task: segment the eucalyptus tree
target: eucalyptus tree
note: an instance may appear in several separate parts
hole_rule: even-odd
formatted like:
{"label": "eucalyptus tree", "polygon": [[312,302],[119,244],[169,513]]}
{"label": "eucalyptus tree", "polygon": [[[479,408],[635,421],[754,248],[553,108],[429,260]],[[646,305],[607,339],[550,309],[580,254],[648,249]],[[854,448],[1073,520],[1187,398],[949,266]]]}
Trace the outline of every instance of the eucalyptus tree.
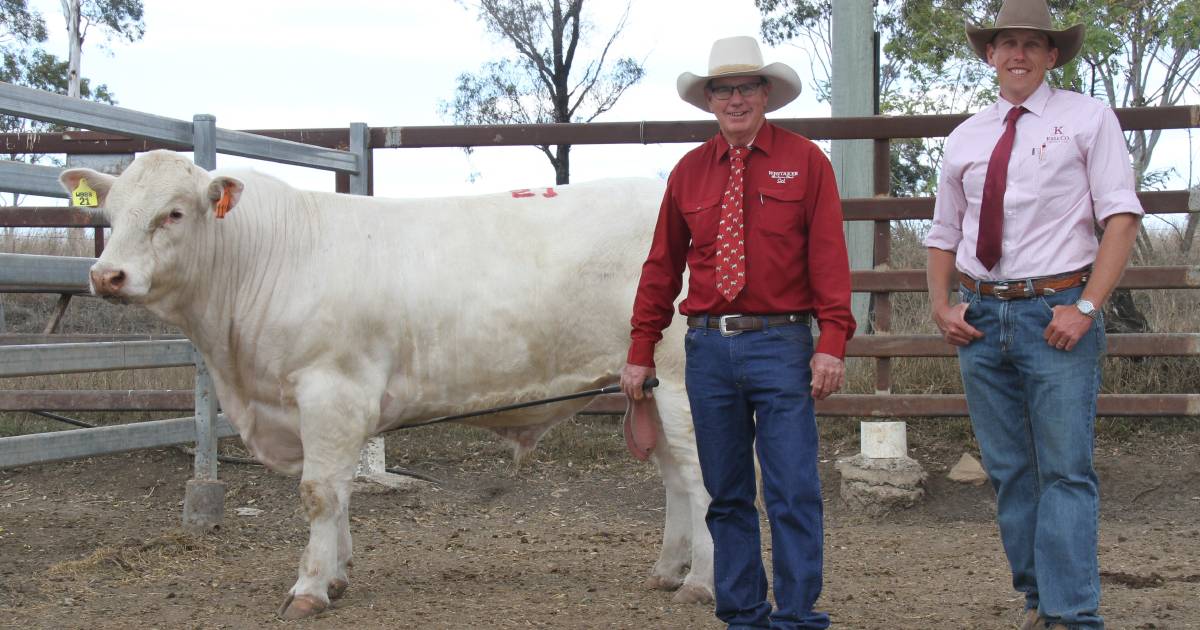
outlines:
{"label": "eucalyptus tree", "polygon": [[[609,60],[610,51],[626,25],[629,9],[628,5],[610,34],[597,45],[589,45],[587,38],[596,27],[584,14],[584,0],[479,0],[465,5],[474,8],[489,34],[512,47],[513,55],[485,63],[477,73],[465,72],[459,76],[453,99],[441,102],[441,112],[458,124],[530,124],[590,122],[611,109],[628,88],[637,83],[645,75],[642,63],[631,57]],[[557,184],[570,183],[570,145],[538,145],[555,170]]]}

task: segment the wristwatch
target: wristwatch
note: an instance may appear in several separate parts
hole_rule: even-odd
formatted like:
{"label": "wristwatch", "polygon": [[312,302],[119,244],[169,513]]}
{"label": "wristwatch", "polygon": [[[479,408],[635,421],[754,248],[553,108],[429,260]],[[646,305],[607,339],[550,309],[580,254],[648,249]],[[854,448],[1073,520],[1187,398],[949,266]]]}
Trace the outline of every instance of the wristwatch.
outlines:
{"label": "wristwatch", "polygon": [[1084,299],[1080,299],[1075,303],[1075,307],[1084,315],[1092,319],[1095,319],[1097,314],[1097,310],[1094,304],[1088,300]]}

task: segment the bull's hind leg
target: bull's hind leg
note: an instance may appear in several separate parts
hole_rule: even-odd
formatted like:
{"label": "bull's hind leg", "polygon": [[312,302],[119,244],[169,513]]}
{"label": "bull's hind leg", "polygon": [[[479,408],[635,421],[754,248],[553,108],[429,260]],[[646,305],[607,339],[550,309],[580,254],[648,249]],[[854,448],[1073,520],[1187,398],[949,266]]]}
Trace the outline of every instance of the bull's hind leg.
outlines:
{"label": "bull's hind leg", "polygon": [[326,609],[331,600],[342,595],[348,584],[347,568],[351,561],[352,544],[349,531],[348,514],[353,475],[360,450],[366,439],[366,427],[373,426],[378,415],[377,397],[367,396],[362,384],[351,381],[341,374],[320,373],[297,378],[296,398],[300,411],[301,437],[304,449],[304,460],[300,491],[302,503],[309,521],[310,536],[299,566],[298,578],[279,613],[284,619],[296,619],[314,615]]}
{"label": "bull's hind leg", "polygon": [[[654,394],[662,424],[662,432],[654,457],[659,466],[666,490],[666,519],[662,552],[646,584],[667,590],[679,587],[673,600],[683,603],[708,603],[713,601],[713,545],[705,520],[710,497],[704,488],[699,466],[689,405],[682,385],[663,384]],[[680,583],[680,577],[686,565],[691,568]]]}

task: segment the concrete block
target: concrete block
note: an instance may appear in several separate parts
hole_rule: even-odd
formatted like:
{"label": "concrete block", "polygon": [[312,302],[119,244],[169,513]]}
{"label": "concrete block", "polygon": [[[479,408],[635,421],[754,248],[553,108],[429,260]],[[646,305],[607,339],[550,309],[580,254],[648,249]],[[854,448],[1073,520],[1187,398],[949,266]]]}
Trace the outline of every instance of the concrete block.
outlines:
{"label": "concrete block", "polygon": [[907,457],[906,423],[901,421],[862,421],[860,425],[860,444],[861,452],[864,457],[875,459],[886,458],[902,458]]}
{"label": "concrete block", "polygon": [[224,505],[225,482],[217,480],[192,480],[187,481],[185,493],[183,516],[182,520],[184,529],[192,533],[201,534],[207,532],[220,525],[223,519]]}
{"label": "concrete block", "polygon": [[909,508],[919,502],[925,495],[923,484],[927,476],[919,463],[909,457],[889,458],[866,458],[861,454],[837,461],[836,468],[841,474],[840,495],[851,508],[875,516],[899,509]]}

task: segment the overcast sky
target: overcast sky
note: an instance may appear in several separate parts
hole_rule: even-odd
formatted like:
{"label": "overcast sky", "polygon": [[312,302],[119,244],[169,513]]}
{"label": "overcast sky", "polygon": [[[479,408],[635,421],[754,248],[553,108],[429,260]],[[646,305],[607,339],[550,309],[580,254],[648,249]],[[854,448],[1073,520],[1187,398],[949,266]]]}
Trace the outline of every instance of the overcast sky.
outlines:
{"label": "overcast sky", "polygon": [[[478,70],[483,62],[512,54],[508,46],[486,35],[475,16],[453,0],[336,0],[207,0],[203,2],[144,0],[146,35],[138,43],[106,42],[99,31],[89,32],[82,63],[83,75],[108,85],[122,107],[189,121],[198,112],[215,115],[218,126],[233,129],[338,127],[361,121],[375,127],[452,124],[438,115],[438,101],[451,99],[458,74]],[[759,15],[752,0],[634,0],[625,32],[609,54],[643,59],[647,76],[599,121],[705,119],[708,115],[678,99],[674,85],[680,71],[704,72],[711,41],[728,35],[758,35]],[[481,148],[468,157],[459,149],[383,149],[375,151],[375,194],[382,196],[422,196],[487,192],[554,184],[554,173],[545,157],[533,147]],[[674,145],[576,146],[572,153],[572,181],[614,176],[660,176],[692,145]],[[805,51],[787,44],[775,49],[764,47],[765,60],[792,64],[806,84],[801,99],[771,115],[775,118],[829,116],[829,107],[814,101]],[[596,25],[594,41],[607,37],[626,5],[623,0],[590,0],[584,7]],[[299,187],[332,190],[333,174],[295,167],[255,166],[278,174]],[[65,58],[68,51],[59,0],[31,0],[44,15],[52,34],[51,50]],[[1189,149],[1186,132],[1170,132],[1158,153],[1171,154],[1184,179],[1176,187],[1186,187]],[[241,159],[218,155],[218,167],[244,164]]]}
{"label": "overcast sky", "polygon": [[[99,32],[89,32],[82,61],[83,75],[108,85],[121,107],[187,120],[199,112],[216,116],[218,126],[232,129],[338,127],[361,121],[375,127],[452,124],[438,114],[439,101],[451,99],[459,73],[478,70],[483,62],[511,54],[508,46],[487,36],[475,16],[452,0],[382,2],[375,0],[271,0],[190,2],[145,0],[145,37],[136,43],[104,42]],[[625,31],[609,57],[630,56],[644,60],[647,76],[599,121],[702,119],[707,115],[678,99],[674,85],[680,71],[705,71],[711,41],[728,35],[757,35],[759,15],[751,0],[640,0],[633,3]],[[388,149],[375,151],[375,194],[383,196],[428,196],[554,185],[554,173],[545,157],[532,147],[478,149],[468,158],[460,149]],[[572,153],[573,182],[612,176],[657,176],[668,171],[691,145],[654,146],[577,146]],[[594,21],[596,42],[609,35],[626,4],[621,0],[592,0],[584,6]],[[67,56],[59,0],[33,0],[53,33],[52,52]],[[266,167],[302,187],[332,189],[332,174],[289,167]],[[807,96],[774,114],[778,117],[825,116],[829,110]],[[786,61],[806,77],[803,55],[793,46],[763,50],[767,61]],[[241,164],[237,158],[218,156],[218,166]]]}

